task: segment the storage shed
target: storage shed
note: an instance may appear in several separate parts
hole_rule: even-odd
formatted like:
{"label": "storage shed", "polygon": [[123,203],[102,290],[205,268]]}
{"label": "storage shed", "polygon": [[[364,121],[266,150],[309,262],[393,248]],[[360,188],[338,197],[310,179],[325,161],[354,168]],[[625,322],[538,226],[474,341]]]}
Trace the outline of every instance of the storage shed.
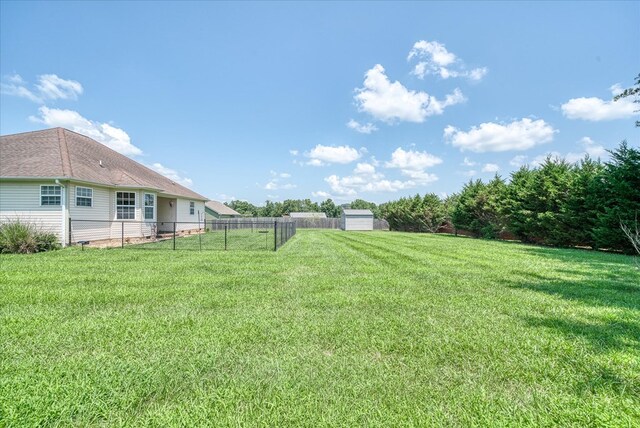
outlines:
{"label": "storage shed", "polygon": [[341,220],[341,230],[365,231],[369,231],[373,230],[373,219],[374,217],[372,211],[365,209],[343,209]]}

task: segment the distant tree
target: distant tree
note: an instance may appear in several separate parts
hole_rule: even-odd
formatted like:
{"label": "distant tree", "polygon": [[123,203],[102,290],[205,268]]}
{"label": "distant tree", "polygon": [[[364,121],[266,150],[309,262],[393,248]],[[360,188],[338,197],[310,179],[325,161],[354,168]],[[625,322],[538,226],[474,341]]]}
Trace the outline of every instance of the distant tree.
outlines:
{"label": "distant tree", "polygon": [[375,203],[366,201],[361,199],[357,199],[355,200],[349,204],[348,208],[355,209],[368,209],[372,211],[374,215],[375,218],[381,218],[380,215],[380,211]]}
{"label": "distant tree", "polygon": [[230,207],[230,208],[243,215],[243,216],[254,217],[258,215],[258,207],[257,207],[247,201],[233,200],[224,204]]}
{"label": "distant tree", "polygon": [[325,213],[327,217],[331,218],[335,218],[340,217],[341,211],[340,207],[336,206],[332,199],[329,198],[321,203],[320,206],[320,211]]}
{"label": "distant tree", "polygon": [[[634,78],[635,85],[630,88],[625,89],[624,91],[614,97],[614,101],[617,101],[623,98],[631,97],[635,97],[634,103],[640,103],[640,73]],[[640,120],[636,120],[635,125],[640,128]],[[640,110],[635,110],[638,111]]]}
{"label": "distant tree", "polygon": [[460,193],[456,196],[455,203],[451,210],[451,220],[454,226],[458,229],[464,229],[472,232],[477,236],[487,238],[497,238],[499,234],[504,228],[504,220],[502,210],[502,206],[506,189],[506,185],[503,179],[496,175],[494,179],[486,185],[480,180],[472,180],[465,185]]}
{"label": "distant tree", "polygon": [[599,198],[599,210],[593,234],[597,247],[604,248],[618,249],[630,253],[634,251],[633,247],[621,229],[620,224],[630,225],[635,221],[636,213],[640,211],[640,150],[628,146],[627,142],[623,141],[617,149],[611,152],[611,160],[605,163],[599,184],[598,194]]}

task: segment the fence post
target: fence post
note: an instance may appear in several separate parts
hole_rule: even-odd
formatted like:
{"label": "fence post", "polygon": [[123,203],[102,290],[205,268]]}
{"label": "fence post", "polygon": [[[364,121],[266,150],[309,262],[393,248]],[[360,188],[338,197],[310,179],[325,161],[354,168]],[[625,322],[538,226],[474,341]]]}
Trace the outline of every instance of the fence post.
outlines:
{"label": "fence post", "polygon": [[121,248],[124,248],[124,221],[122,221],[121,224]]}
{"label": "fence post", "polygon": [[68,230],[69,232],[68,245],[71,246],[72,238],[72,233],[71,229],[72,225],[72,220],[70,216],[69,218],[69,226]]}
{"label": "fence post", "polygon": [[226,252],[227,248],[227,232],[228,226],[225,222],[224,229],[224,249]]}
{"label": "fence post", "polygon": [[274,251],[277,251],[277,220],[275,220],[274,223]]}
{"label": "fence post", "polygon": [[173,222],[173,250],[177,249],[176,248],[176,222]]}

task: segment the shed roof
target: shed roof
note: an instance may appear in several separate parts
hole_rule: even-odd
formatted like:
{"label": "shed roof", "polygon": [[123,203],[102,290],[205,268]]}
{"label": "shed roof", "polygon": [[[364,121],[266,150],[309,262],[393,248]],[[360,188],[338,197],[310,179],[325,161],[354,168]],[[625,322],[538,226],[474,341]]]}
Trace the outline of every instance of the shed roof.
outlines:
{"label": "shed roof", "polygon": [[343,211],[345,215],[368,215],[373,216],[373,212],[371,210],[365,209],[344,209]]}
{"label": "shed roof", "polygon": [[221,215],[226,215],[241,216],[241,214],[224,204],[218,201],[210,200],[205,203],[205,207],[210,209],[215,212]]}
{"label": "shed roof", "polygon": [[207,201],[207,198],[183,186],[131,159],[88,137],[63,128],[54,128],[44,130],[8,135],[0,137],[0,151],[2,158],[0,165],[0,178],[46,178],[69,179],[111,186],[149,188],[168,195]]}
{"label": "shed roof", "polygon": [[292,218],[327,218],[326,213],[322,212],[292,212],[288,215]]}

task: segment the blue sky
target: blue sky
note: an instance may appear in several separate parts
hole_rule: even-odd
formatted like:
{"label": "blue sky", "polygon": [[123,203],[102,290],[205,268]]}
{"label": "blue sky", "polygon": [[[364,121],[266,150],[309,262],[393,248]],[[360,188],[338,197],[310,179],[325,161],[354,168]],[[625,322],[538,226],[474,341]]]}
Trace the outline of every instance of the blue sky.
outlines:
{"label": "blue sky", "polygon": [[243,199],[260,204],[267,199],[310,198],[319,201],[329,197],[342,203],[360,197],[377,203],[416,193],[452,194],[471,178],[490,179],[496,172],[506,177],[522,163],[534,163],[549,152],[575,160],[587,153],[604,158],[623,138],[637,146],[640,133],[633,125],[638,113],[630,100],[611,104],[612,95],[622,87],[629,87],[640,70],[640,2],[441,3],[365,2],[341,3],[166,3],[61,3],[1,2],[0,73],[2,77],[0,124],[2,135],[59,126],[82,132],[211,198],[220,200]]}

